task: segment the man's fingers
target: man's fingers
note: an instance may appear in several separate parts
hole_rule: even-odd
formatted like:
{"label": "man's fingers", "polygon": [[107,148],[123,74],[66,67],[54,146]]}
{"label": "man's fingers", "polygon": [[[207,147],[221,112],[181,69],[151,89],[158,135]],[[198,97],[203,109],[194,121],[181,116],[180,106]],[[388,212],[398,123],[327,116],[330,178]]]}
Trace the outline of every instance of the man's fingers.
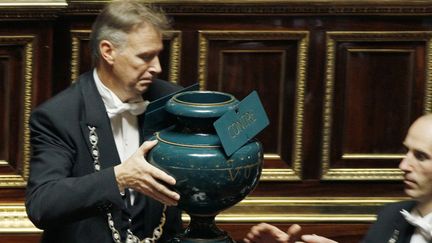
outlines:
{"label": "man's fingers", "polygon": [[287,233],[288,234],[290,239],[297,236],[300,232],[302,228],[301,227],[301,226],[297,224],[294,224],[292,225],[288,228]]}
{"label": "man's fingers", "polygon": [[180,199],[180,195],[176,192],[171,190],[167,187],[160,183],[156,182],[155,181],[154,191],[155,193],[160,194],[165,197],[175,202],[176,202]]}
{"label": "man's fingers", "polygon": [[149,196],[167,205],[177,205],[178,200],[180,199],[180,195],[174,191],[171,190],[162,184],[150,177],[145,181],[145,182],[140,185],[139,190],[140,192]]}
{"label": "man's fingers", "polygon": [[152,140],[150,141],[146,141],[141,145],[139,150],[142,151],[143,155],[146,155],[158,142],[158,140]]}
{"label": "man's fingers", "polygon": [[150,177],[148,181],[151,188],[155,193],[160,193],[172,198],[175,200],[179,200],[179,195],[175,192],[171,190],[166,186],[162,183],[165,183],[169,185],[174,185],[176,184],[176,180],[174,178],[158,168],[151,165],[150,165],[152,168],[150,172]]}
{"label": "man's fingers", "polygon": [[175,200],[171,197],[169,197],[162,193],[156,192],[148,194],[152,197],[156,200],[166,205],[171,206],[177,206],[178,202],[178,200]]}
{"label": "man's fingers", "polygon": [[151,172],[151,176],[157,180],[163,181],[169,185],[175,185],[176,183],[176,182],[175,178],[172,177],[162,170],[150,164],[149,164],[152,168]]}
{"label": "man's fingers", "polygon": [[158,201],[169,206],[176,206],[180,197],[176,192],[171,191],[168,189],[163,190],[162,192],[153,188],[147,187],[140,187],[138,191],[148,196],[149,196]]}
{"label": "man's fingers", "polygon": [[[160,180],[170,185],[175,185],[176,181],[173,177],[167,174],[167,173],[151,164],[146,161],[147,162],[146,164],[151,167],[150,172],[152,177],[158,180]],[[152,141],[147,141],[142,144],[139,150],[143,152],[145,154],[144,155],[154,147],[158,142],[158,140],[150,140]]]}

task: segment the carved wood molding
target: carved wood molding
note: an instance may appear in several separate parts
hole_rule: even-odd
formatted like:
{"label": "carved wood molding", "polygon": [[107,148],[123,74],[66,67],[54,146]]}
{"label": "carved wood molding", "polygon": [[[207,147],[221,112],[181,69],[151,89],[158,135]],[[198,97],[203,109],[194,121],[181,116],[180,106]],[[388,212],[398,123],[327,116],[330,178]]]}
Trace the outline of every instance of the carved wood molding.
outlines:
{"label": "carved wood molding", "polygon": [[[219,0],[184,0],[180,1],[172,0],[147,0],[146,2],[161,6],[169,15],[196,15],[209,14],[232,15],[300,15],[391,15],[422,15],[429,16],[432,12],[432,7],[428,1],[405,1],[397,0],[383,1],[353,0],[349,1],[335,0],[328,1],[320,0],[296,0],[292,1],[270,0],[247,0],[241,1]],[[96,15],[108,1],[104,0],[68,0],[22,1],[0,1],[0,19],[49,19],[56,18],[63,15]]]}
{"label": "carved wood molding", "polygon": [[[426,15],[432,13],[432,7],[428,1],[410,1],[392,0],[388,1],[350,0],[352,1],[332,0],[327,1],[321,0],[284,0],[245,0],[241,1],[221,0],[147,0],[146,2],[162,6],[167,13],[172,14],[252,14],[256,15],[273,14],[277,14],[332,15]],[[86,1],[82,0],[72,0],[68,1],[70,6],[66,11],[70,14],[96,14],[103,4],[109,1],[95,0]]]}
{"label": "carved wood molding", "polygon": [[[375,221],[378,210],[385,204],[406,199],[402,197],[387,198],[357,197],[330,197],[326,198],[318,197],[310,197],[306,198],[294,197],[248,197],[236,205],[220,213],[216,218],[216,222],[235,223],[258,223],[262,222],[279,223],[332,223],[336,222],[353,223],[370,223]],[[188,215],[184,214],[182,217],[185,222],[190,220]]]}
{"label": "carved wood molding", "polygon": [[20,203],[13,204],[12,203],[8,204],[0,204],[0,233],[37,233],[42,232],[41,230],[36,228],[28,218],[26,212],[24,204]]}
{"label": "carved wood molding", "polygon": [[[302,149],[303,145],[302,138],[304,122],[304,99],[307,70],[309,35],[309,31],[232,31],[211,30],[207,31],[199,31],[199,50],[198,73],[198,77],[201,89],[205,89],[207,81],[209,42],[216,40],[293,40],[298,41],[296,76],[296,85],[294,111],[295,122],[294,123],[294,143],[292,151],[292,168],[288,169],[264,169],[261,178],[262,181],[279,181],[300,180],[302,173]],[[275,154],[264,154],[265,159],[280,159],[279,155]]]}
{"label": "carved wood molding", "polygon": [[[294,197],[248,197],[233,207],[220,213],[216,218],[216,222],[241,223],[257,223],[261,222],[280,223],[307,223],[326,222],[330,223],[335,222],[364,222],[368,223],[373,222],[376,218],[376,211],[385,204],[406,199],[401,197],[384,198],[348,197],[342,197],[316,198],[310,197],[306,198]],[[34,226],[27,216],[24,203],[4,203],[0,205],[0,233],[40,233],[42,231]],[[190,220],[189,215],[183,214],[182,217],[186,223]]]}
{"label": "carved wood molding", "polygon": [[[430,112],[432,104],[432,61],[431,57],[432,49],[432,32],[426,31],[402,31],[398,32],[390,31],[333,31],[327,33],[327,48],[324,102],[323,107],[323,129],[321,155],[321,172],[323,180],[402,180],[402,172],[397,168],[331,168],[331,141],[333,130],[332,125],[335,111],[333,108],[333,103],[335,96],[336,48],[337,43],[345,41],[356,42],[379,42],[402,41],[406,42],[415,41],[419,41],[424,42],[425,49],[426,71],[425,84],[424,107],[423,106],[424,113]],[[372,159],[376,160],[402,158],[402,154],[343,154],[342,159]]]}
{"label": "carved wood molding", "polygon": [[21,0],[16,0],[12,1],[8,0],[0,0],[0,19],[51,19],[57,17],[60,12],[68,6],[66,0],[41,0],[37,1]]}
{"label": "carved wood molding", "polygon": [[[24,75],[22,80],[24,88],[23,100],[21,101],[23,105],[21,112],[22,116],[23,137],[22,139],[23,143],[20,152],[23,158],[22,165],[22,171],[16,175],[0,175],[0,187],[25,187],[27,179],[29,175],[30,147],[30,135],[29,122],[32,105],[32,93],[34,66],[33,67],[34,49],[34,44],[35,36],[0,36],[0,44],[5,45],[18,45],[23,49],[24,57],[22,61]],[[9,161],[1,161],[0,166],[9,166]]]}

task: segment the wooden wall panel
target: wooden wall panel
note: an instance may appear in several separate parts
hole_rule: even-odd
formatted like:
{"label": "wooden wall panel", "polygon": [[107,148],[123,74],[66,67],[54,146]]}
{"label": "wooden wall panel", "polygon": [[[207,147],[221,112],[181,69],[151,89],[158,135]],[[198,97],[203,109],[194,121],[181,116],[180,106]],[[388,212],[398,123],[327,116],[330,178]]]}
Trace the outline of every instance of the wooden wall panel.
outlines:
{"label": "wooden wall panel", "polygon": [[40,236],[40,230],[36,229],[26,216],[24,205],[24,198],[26,182],[29,174],[30,145],[28,124],[30,113],[33,107],[52,95],[51,90],[51,49],[52,37],[49,23],[26,21],[22,20],[17,22],[0,21],[0,28],[0,121],[0,136],[2,137],[0,155],[0,242],[37,242]]}
{"label": "wooden wall panel", "polygon": [[0,36],[0,41],[1,71],[0,75],[2,83],[1,93],[2,99],[2,118],[0,135],[3,139],[0,161],[0,172],[2,176],[0,179],[0,187],[24,187],[29,171],[29,158],[30,154],[29,139],[28,121],[31,108],[31,99],[33,60],[33,44],[34,36]]}
{"label": "wooden wall panel", "polygon": [[364,32],[327,32],[328,49],[326,85],[325,90],[327,95],[324,100],[322,173],[323,179],[330,180],[388,180],[401,179],[401,173],[397,167],[400,160],[404,156],[401,144],[412,121],[424,112],[430,110],[429,104],[424,102],[430,100],[430,93],[426,90],[431,84],[431,76],[424,67],[432,67],[432,63],[428,63],[428,57],[431,52],[430,46],[432,33],[426,32]]}
{"label": "wooden wall panel", "polygon": [[265,162],[262,180],[299,180],[301,176],[301,160],[303,112],[304,84],[305,86],[308,40],[308,31],[218,31],[200,31],[199,40],[200,44],[199,55],[199,81],[202,89],[215,90],[231,93],[240,100],[256,89],[261,97],[263,105],[268,114],[270,125],[265,131],[258,136],[265,149]]}

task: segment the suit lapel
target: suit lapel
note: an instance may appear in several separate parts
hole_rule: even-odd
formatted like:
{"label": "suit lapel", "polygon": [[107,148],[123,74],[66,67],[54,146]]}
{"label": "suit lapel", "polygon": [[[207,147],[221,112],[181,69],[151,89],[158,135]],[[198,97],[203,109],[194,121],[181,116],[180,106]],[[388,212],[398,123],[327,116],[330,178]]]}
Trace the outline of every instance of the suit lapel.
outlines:
{"label": "suit lapel", "polygon": [[[99,159],[100,157],[101,168],[105,168],[116,165],[121,163],[117,150],[109,119],[102,99],[96,87],[92,72],[88,72],[79,77],[79,84],[83,98],[83,116],[80,123],[82,133],[89,149],[90,154],[92,145],[91,146],[89,139],[89,130],[88,126],[92,126],[96,128],[96,132],[98,136]],[[159,98],[173,93],[180,90],[181,86],[176,85],[162,80],[154,80],[148,91],[145,94],[144,98],[153,101]],[[140,142],[142,142],[149,138],[152,134],[146,134],[143,127],[145,113],[138,117],[139,121]]]}
{"label": "suit lapel", "polygon": [[[414,231],[414,227],[407,222],[401,214],[399,214],[397,218],[395,220],[393,226],[394,232],[393,230],[392,236],[389,240],[388,242],[391,243],[409,243],[412,235]],[[413,202],[406,205],[400,210],[404,209],[408,211],[409,213],[415,205],[415,203]]]}
{"label": "suit lapel", "polygon": [[412,235],[414,231],[414,227],[407,222],[406,221],[405,219],[401,218],[402,219],[397,222],[399,222],[397,226],[395,228],[397,229],[394,231],[394,235],[397,230],[399,230],[398,231],[399,237],[398,235],[399,240],[394,242],[407,243],[409,243]]}
{"label": "suit lapel", "polygon": [[99,160],[102,169],[120,164],[120,160],[115,143],[111,128],[110,121],[106,113],[106,110],[101,97],[97,89],[91,72],[88,72],[81,76],[79,82],[84,103],[83,104],[83,116],[80,123],[82,132],[90,153],[92,146],[89,140],[89,126],[95,127],[98,138]]}

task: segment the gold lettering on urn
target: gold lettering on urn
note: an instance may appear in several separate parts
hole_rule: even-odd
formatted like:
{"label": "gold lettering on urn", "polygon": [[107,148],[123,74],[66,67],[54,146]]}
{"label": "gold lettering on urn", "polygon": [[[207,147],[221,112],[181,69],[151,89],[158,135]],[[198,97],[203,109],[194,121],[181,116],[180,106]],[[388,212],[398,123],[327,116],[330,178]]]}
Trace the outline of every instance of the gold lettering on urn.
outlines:
{"label": "gold lettering on urn", "polygon": [[254,113],[250,112],[246,112],[240,116],[239,120],[235,121],[235,122],[228,126],[228,131],[229,135],[233,138],[235,138],[243,131],[253,123],[256,121],[256,117],[255,117]]}

